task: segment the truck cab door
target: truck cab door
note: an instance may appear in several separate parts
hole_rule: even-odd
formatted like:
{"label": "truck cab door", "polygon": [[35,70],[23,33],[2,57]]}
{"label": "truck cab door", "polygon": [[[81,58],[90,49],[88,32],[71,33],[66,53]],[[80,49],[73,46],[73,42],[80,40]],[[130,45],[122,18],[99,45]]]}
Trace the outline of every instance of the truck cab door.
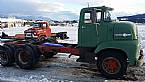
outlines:
{"label": "truck cab door", "polygon": [[[98,30],[100,26],[100,23],[97,23],[98,18],[97,20],[96,10],[94,9],[90,9],[92,10],[86,10],[81,12],[81,14],[79,28],[78,33],[79,31],[78,36],[78,43],[79,47],[96,47],[98,42]],[[101,12],[99,13],[101,14]],[[101,17],[101,15],[99,16]]]}
{"label": "truck cab door", "polygon": [[51,29],[50,29],[48,24],[43,24],[43,31],[46,36],[49,37],[51,36]]}

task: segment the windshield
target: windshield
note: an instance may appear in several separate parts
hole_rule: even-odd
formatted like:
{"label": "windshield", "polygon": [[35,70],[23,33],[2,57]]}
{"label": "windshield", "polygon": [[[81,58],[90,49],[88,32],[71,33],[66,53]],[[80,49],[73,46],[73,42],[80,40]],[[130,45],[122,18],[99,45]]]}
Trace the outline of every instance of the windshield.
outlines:
{"label": "windshield", "polygon": [[33,24],[33,27],[40,27],[40,24]]}
{"label": "windshield", "polygon": [[105,14],[105,21],[110,21],[117,20],[117,18],[113,12],[114,11],[106,11]]}
{"label": "windshield", "polygon": [[33,26],[34,28],[43,27],[47,27],[47,24],[43,23],[45,24],[39,23],[34,23]]}

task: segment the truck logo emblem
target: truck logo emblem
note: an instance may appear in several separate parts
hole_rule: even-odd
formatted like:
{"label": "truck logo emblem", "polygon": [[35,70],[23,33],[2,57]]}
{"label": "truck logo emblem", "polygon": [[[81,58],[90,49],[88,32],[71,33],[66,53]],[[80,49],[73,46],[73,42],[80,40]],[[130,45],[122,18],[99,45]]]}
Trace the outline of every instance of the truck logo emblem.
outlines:
{"label": "truck logo emblem", "polygon": [[122,34],[115,34],[113,35],[118,37],[120,36],[125,37],[131,36],[131,34],[124,33]]}

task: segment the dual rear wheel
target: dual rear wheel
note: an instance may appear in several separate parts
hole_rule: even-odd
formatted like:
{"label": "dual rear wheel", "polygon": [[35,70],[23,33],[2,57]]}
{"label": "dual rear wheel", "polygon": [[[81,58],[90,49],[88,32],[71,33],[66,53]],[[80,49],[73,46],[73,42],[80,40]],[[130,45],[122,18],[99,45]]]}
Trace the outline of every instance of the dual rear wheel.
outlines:
{"label": "dual rear wheel", "polygon": [[39,62],[40,54],[36,46],[30,45],[31,44],[28,44],[24,45],[17,49],[15,55],[15,59],[16,63],[20,68],[25,69],[30,69],[34,68],[37,63]]}
{"label": "dual rear wheel", "polygon": [[[10,66],[14,65],[15,62],[20,68],[25,69],[31,69],[35,67],[39,61],[40,59],[41,54],[37,46],[32,45],[30,44],[26,44],[22,46],[18,47],[13,46],[15,45],[11,45],[5,44],[7,45],[0,46],[0,64],[3,66]],[[51,52],[53,53],[48,53],[46,56],[46,58],[50,58],[54,56],[52,55],[55,55],[55,53]]]}
{"label": "dual rear wheel", "polygon": [[15,46],[14,45],[6,44],[2,46],[0,46],[0,64],[3,66],[12,66],[14,64],[15,60],[14,56],[15,50]]}
{"label": "dual rear wheel", "polygon": [[40,55],[38,51],[36,46],[34,46],[27,44],[22,46],[18,48],[11,44],[5,44],[2,46],[0,46],[0,64],[5,67],[6,67],[14,65],[15,62],[20,68],[25,69],[30,69],[34,67],[34,64],[35,66],[38,61],[39,61]]}

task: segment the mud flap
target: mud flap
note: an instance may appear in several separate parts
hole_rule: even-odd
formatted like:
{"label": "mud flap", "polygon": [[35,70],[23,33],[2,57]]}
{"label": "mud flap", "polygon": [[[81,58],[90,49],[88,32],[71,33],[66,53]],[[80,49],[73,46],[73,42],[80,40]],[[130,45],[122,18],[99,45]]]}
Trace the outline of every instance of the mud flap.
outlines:
{"label": "mud flap", "polygon": [[139,67],[143,65],[144,63],[144,58],[142,57],[141,59],[137,60],[136,66],[140,66]]}
{"label": "mud flap", "polygon": [[144,59],[143,50],[140,50],[140,55],[136,63],[136,66],[140,66],[139,67],[143,65],[144,63]]}

